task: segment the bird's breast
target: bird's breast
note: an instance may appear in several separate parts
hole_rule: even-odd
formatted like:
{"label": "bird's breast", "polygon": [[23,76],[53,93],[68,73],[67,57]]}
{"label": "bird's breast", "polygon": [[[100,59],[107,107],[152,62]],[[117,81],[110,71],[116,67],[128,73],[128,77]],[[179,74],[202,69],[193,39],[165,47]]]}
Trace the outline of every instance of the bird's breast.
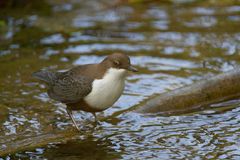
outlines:
{"label": "bird's breast", "polygon": [[119,98],[123,92],[125,85],[125,77],[126,71],[121,69],[110,69],[104,76],[102,79],[97,79],[93,81],[92,86],[92,90],[84,99],[86,102],[88,104],[94,108],[102,110],[104,110],[108,108],[114,104]]}

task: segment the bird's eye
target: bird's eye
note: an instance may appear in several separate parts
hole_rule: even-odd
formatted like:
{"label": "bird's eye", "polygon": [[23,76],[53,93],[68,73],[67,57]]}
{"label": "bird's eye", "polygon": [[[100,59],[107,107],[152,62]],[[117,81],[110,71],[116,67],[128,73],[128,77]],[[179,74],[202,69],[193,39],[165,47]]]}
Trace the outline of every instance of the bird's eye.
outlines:
{"label": "bird's eye", "polygon": [[116,60],[114,60],[114,65],[119,66],[120,64],[120,62]]}

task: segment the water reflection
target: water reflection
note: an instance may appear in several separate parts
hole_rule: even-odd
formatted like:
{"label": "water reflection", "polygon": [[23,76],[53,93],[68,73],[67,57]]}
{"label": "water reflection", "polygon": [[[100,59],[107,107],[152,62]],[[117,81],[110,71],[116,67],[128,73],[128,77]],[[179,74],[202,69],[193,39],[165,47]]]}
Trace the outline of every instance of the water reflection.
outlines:
{"label": "water reflection", "polygon": [[40,40],[40,43],[45,44],[59,44],[64,42],[65,41],[64,37],[60,34],[56,34],[52,35],[48,37],[46,37]]}
{"label": "water reflection", "polygon": [[129,51],[133,52],[134,51],[146,51],[153,50],[153,47],[148,45],[139,45],[121,44],[93,44],[89,45],[90,44],[86,45],[71,46],[63,51],[66,53],[90,53],[96,51],[101,51],[106,50],[104,51],[114,50]]}
{"label": "water reflection", "polygon": [[41,154],[51,159],[61,159],[59,160],[68,159],[89,159],[90,156],[92,160],[93,159],[121,159],[121,147],[114,143],[106,137],[105,138],[89,137],[88,138],[84,138],[78,139],[74,141],[70,141],[66,144],[61,144],[49,149],[45,149],[43,150],[40,148],[35,151],[26,153],[29,157],[34,158],[42,158]]}
{"label": "water reflection", "polygon": [[194,13],[196,13],[200,15],[213,15],[215,13],[215,9],[211,8],[201,7],[195,7],[197,8],[193,8],[192,11]]}
{"label": "water reflection", "polygon": [[239,12],[240,10],[240,6],[229,6],[231,7],[227,7],[226,10],[228,12],[232,13]]}
{"label": "water reflection", "polygon": [[141,41],[145,39],[144,35],[140,33],[136,33],[122,32],[115,32],[103,31],[85,30],[85,31],[81,33],[82,32],[76,32],[72,33],[72,35],[69,39],[70,42],[87,41],[93,41],[93,42],[98,40],[105,41],[121,39],[128,39],[130,41]]}
{"label": "water reflection", "polygon": [[[162,117],[154,115],[150,115],[126,114],[119,117],[122,121],[114,125],[108,124],[104,124],[102,129],[93,131],[93,137],[86,137],[72,141],[65,144],[58,145],[50,149],[46,149],[43,154],[45,157],[52,158],[54,157],[61,158],[73,157],[78,158],[93,158],[97,155],[107,159],[116,158],[131,159],[136,157],[141,157],[142,159],[151,158],[151,159],[158,158],[165,159],[184,158],[189,157],[198,159],[207,158],[215,158],[217,159],[222,157],[236,159],[239,157],[240,151],[238,145],[240,146],[239,135],[234,133],[239,132],[239,108],[220,114],[210,113],[181,116]],[[214,154],[214,152],[218,152],[219,150],[223,153],[218,154]],[[25,153],[29,155],[33,154]]]}
{"label": "water reflection", "polygon": [[[223,71],[228,71],[239,66],[240,35],[238,27],[239,15],[239,5],[215,6],[202,5],[198,3],[188,6],[182,5],[176,0],[173,5],[157,2],[134,5],[123,5],[119,7],[112,7],[102,1],[84,1],[53,4],[51,19],[38,15],[29,15],[24,18],[7,18],[7,24],[8,28],[4,34],[6,41],[0,45],[0,73],[0,97],[2,101],[0,105],[0,122],[1,126],[0,139],[1,150],[5,149],[8,142],[51,132],[55,130],[67,130],[73,127],[66,113],[64,105],[49,99],[45,92],[46,87],[30,78],[29,74],[41,68],[47,67],[54,70],[61,70],[80,64],[97,63],[110,53],[120,51],[130,55],[132,63],[141,71],[136,74],[129,74],[124,94],[113,107],[98,115],[110,118],[101,122],[100,127],[92,128],[90,123],[86,125],[88,130],[76,139],[63,144],[49,144],[48,146],[10,155],[9,158],[16,159],[96,159],[100,158],[105,159],[220,159],[239,159],[240,155],[240,118],[239,99],[213,104],[206,110],[183,115],[167,116],[163,113],[147,115],[143,115],[132,113],[127,113],[112,117],[113,113],[131,108],[150,96],[161,93],[190,84],[198,80]],[[89,118],[88,114],[78,112],[74,113],[80,123]],[[41,32],[35,35],[29,33]],[[54,25],[51,23],[54,18]]]}
{"label": "water reflection", "polygon": [[206,28],[211,27],[216,25],[217,21],[218,20],[214,17],[212,16],[201,16],[193,19],[189,22],[186,22],[183,24],[187,27],[202,27]]}

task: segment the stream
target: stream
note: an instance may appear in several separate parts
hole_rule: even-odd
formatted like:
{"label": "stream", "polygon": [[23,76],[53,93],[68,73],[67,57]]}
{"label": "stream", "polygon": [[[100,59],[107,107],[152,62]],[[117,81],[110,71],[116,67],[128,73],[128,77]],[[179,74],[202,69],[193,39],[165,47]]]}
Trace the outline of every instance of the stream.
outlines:
{"label": "stream", "polygon": [[56,70],[68,69],[76,65],[100,62],[106,56],[114,52],[123,52],[130,56],[131,62],[140,72],[128,75],[124,93],[112,108],[98,114],[99,117],[112,117],[102,121],[99,126],[93,128],[93,118],[91,114],[82,112],[75,112],[74,115],[78,122],[88,122],[85,126],[81,126],[86,133],[81,133],[78,138],[64,143],[50,144],[46,146],[8,155],[0,159],[48,159],[67,160],[84,159],[88,160],[101,159],[157,159],[189,159],[193,160],[206,159],[240,159],[240,99],[212,104],[205,109],[190,113],[178,115],[139,114],[130,112],[113,117],[110,116],[116,112],[130,109],[155,94],[166,92],[239,67],[240,61],[240,3],[233,0],[220,3],[208,0],[204,1],[193,0],[189,2],[179,0],[142,2],[138,1],[123,2],[102,0],[78,1],[72,0],[66,1],[48,0],[39,11],[28,10],[28,8],[11,10],[7,16],[5,12],[0,11],[0,144],[0,150],[4,150],[6,141],[13,141],[51,132],[55,130],[71,130],[73,126],[66,112],[64,105],[48,98],[45,85],[31,77],[32,72],[45,68]]}

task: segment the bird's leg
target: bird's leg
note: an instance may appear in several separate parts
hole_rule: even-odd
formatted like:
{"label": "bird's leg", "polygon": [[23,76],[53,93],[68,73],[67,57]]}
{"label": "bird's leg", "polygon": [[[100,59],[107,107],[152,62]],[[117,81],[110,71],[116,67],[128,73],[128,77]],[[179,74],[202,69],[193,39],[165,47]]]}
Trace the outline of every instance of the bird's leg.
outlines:
{"label": "bird's leg", "polygon": [[67,110],[66,108],[67,112],[71,119],[74,125],[78,131],[80,131],[79,127],[77,125],[76,120],[75,122],[74,118],[72,114],[72,111],[67,108]]}
{"label": "bird's leg", "polygon": [[97,122],[97,117],[95,112],[92,113],[95,119],[95,122]]}
{"label": "bird's leg", "polygon": [[92,112],[93,115],[95,119],[95,123],[97,124],[100,124],[98,121],[97,117],[95,112]]}

